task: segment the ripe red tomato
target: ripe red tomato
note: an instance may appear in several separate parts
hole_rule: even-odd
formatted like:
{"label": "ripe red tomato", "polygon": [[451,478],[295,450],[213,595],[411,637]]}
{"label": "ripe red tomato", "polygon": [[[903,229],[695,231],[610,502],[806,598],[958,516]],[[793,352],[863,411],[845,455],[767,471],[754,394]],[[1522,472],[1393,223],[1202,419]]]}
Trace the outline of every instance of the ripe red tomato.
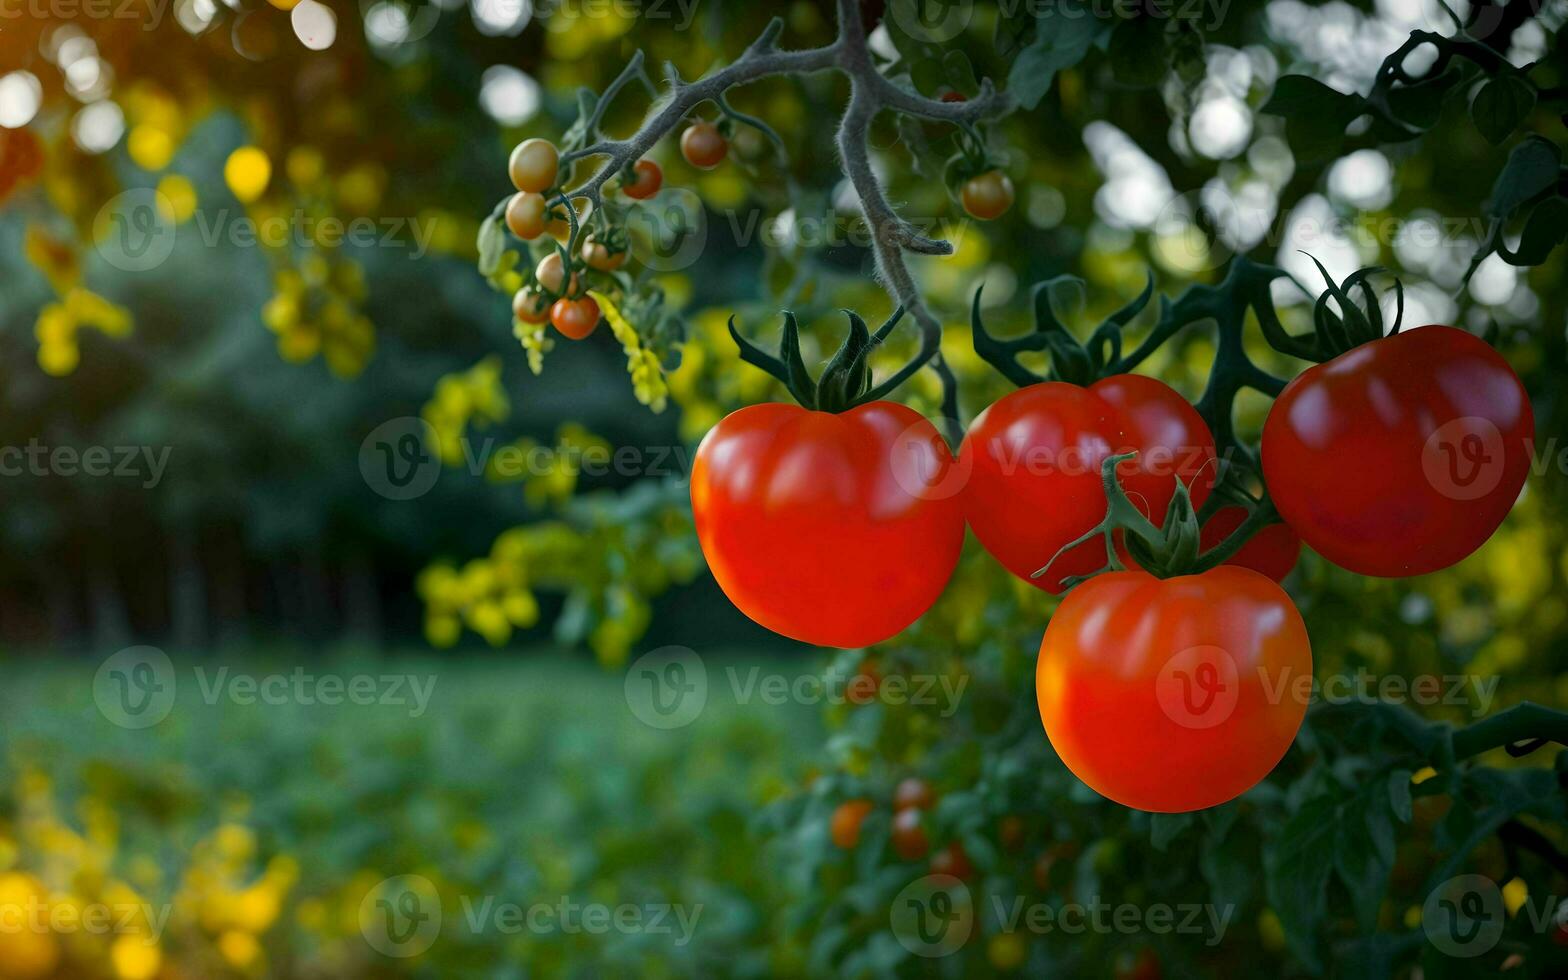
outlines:
{"label": "ripe red tomato", "polygon": [[1334,563],[1359,574],[1389,577],[1425,574],[1452,565],[1477,549],[1499,526],[1518,497],[1529,470],[1534,431],[1533,411],[1523,385],[1504,359],[1484,341],[1461,329],[1433,324],[1367,343],[1302,373],[1287,386],[1270,410],[1262,436],[1262,465],[1269,490],[1282,517],[1308,545]]}
{"label": "ripe red tomato", "polygon": [[646,159],[637,161],[634,165],[634,180],[622,185],[622,192],[628,197],[639,200],[647,199],[656,194],[662,185],[662,169],[654,162]]}
{"label": "ripe red tomato", "polygon": [[1050,381],[1017,390],[991,405],[975,419],[960,448],[960,471],[969,478],[962,495],[969,524],[985,548],[1016,575],[1049,592],[1061,593],[1065,577],[1092,573],[1105,564],[1104,542],[1092,539],[1060,555],[1040,579],[1028,578],[1063,547],[1103,520],[1107,506],[1101,482],[1100,467],[1106,457],[1134,450],[1140,455],[1119,465],[1117,473],[1130,499],[1147,501],[1147,515],[1162,526],[1178,475],[1189,488],[1195,507],[1208,497],[1215,475],[1215,444],[1206,424],[1190,404],[1162,381],[1140,375],[1116,375],[1085,387]]}
{"label": "ripe red tomato", "polygon": [[[1301,547],[1300,538],[1288,525],[1276,522],[1265,527],[1246,542],[1225,564],[1250,568],[1278,582],[1282,581],[1297,564]],[[1246,509],[1238,505],[1220,508],[1203,526],[1200,539],[1203,550],[1209,550],[1242,525],[1247,515]]]}
{"label": "ripe red tomato", "polygon": [[595,330],[600,318],[600,310],[597,302],[590,297],[584,297],[577,299],[559,299],[551,306],[550,319],[553,326],[563,335],[572,340],[583,340]]}
{"label": "ripe red tomato", "polygon": [[726,156],[728,151],[728,142],[713,123],[705,121],[699,121],[689,126],[683,133],[680,142],[682,154],[689,164],[699,169],[707,170],[718,166]]}
{"label": "ripe red tomato", "polygon": [[1100,794],[1124,805],[1153,812],[1186,812],[1225,803],[1261,781],[1285,754],[1297,732],[1310,699],[1311,651],[1302,618],[1280,586],[1251,569],[1222,565],[1202,574],[1162,580],[1142,571],[1104,573],[1081,584],[1065,598],[1047,625],[1037,665],[1037,695],[1043,725],[1057,754],[1077,777]]}
{"label": "ripe red tomato", "polygon": [[922,811],[912,808],[896,812],[892,824],[892,843],[895,851],[902,860],[911,861],[924,857],[929,850],[929,840],[923,825]]}
{"label": "ripe red tomato", "polygon": [[830,819],[830,836],[835,846],[845,850],[852,849],[858,844],[863,821],[873,808],[873,802],[863,799],[845,801],[835,809]]}
{"label": "ripe red tomato", "polygon": [[896,812],[908,809],[929,809],[935,804],[935,795],[929,783],[917,777],[908,777],[900,782],[894,791],[893,806]]}
{"label": "ripe red tomato", "polygon": [[876,401],[834,415],[785,404],[755,404],[732,413],[711,430],[699,446],[691,473],[691,495],[696,529],[704,555],[723,592],[752,620],[780,634],[815,645],[855,648],[880,642],[897,634],[925,612],[942,592],[957,562],[964,537],[963,511],[958,496],[941,491],[954,459],[934,426],[917,412],[899,404]]}

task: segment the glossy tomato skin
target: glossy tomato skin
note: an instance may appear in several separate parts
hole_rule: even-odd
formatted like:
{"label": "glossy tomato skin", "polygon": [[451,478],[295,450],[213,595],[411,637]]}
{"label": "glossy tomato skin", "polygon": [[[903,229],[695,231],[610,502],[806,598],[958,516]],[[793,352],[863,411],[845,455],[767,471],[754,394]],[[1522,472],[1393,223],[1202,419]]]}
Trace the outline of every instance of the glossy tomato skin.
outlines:
{"label": "glossy tomato skin", "polygon": [[1477,549],[1499,526],[1517,498],[1529,470],[1534,431],[1533,411],[1523,385],[1504,359],[1485,342],[1461,329],[1433,324],[1370,342],[1302,373],[1286,387],[1271,409],[1262,434],[1262,465],[1270,493],[1282,517],[1305,543],[1335,564],[1363,575],[1389,577],[1425,574],[1452,565]]}
{"label": "glossy tomato skin", "polygon": [[889,402],[871,402],[834,415],[785,404],[751,405],[727,416],[703,439],[693,463],[691,493],[696,530],[711,571],[729,599],[758,624],[783,635],[815,645],[854,648],[881,642],[900,632],[931,607],[953,572],[964,537],[963,510],[955,490],[947,486],[954,460],[934,425],[912,409]]}
{"label": "glossy tomato skin", "polygon": [[1037,694],[1043,725],[1055,750],[1071,771],[1092,789],[1123,805],[1153,812],[1185,812],[1223,804],[1260,782],[1286,753],[1299,728],[1311,694],[1312,659],[1304,621],[1278,584],[1249,569],[1224,565],[1204,573],[1162,580],[1142,571],[1105,573],[1082,584],[1065,598],[1048,623],[1037,664]]}
{"label": "glossy tomato skin", "polygon": [[1136,449],[1140,456],[1117,467],[1122,486],[1133,501],[1145,501],[1150,519],[1162,526],[1178,475],[1189,487],[1194,506],[1201,506],[1213,486],[1216,453],[1213,437],[1198,412],[1176,391],[1156,379],[1138,375],[1116,375],[1084,387],[1061,382],[1047,382],[1022,388],[997,401],[975,419],[960,449],[960,472],[968,476],[963,495],[967,520],[986,550],[1017,576],[1051,593],[1061,593],[1065,577],[1092,573],[1106,563],[1103,541],[1091,540],[1061,555],[1040,579],[1029,578],[1062,548],[1103,520],[1107,508],[1099,471],[1104,458]]}
{"label": "glossy tomato skin", "polygon": [[[1223,564],[1250,568],[1278,582],[1282,582],[1298,562],[1301,549],[1301,539],[1287,524],[1276,522],[1263,527]],[[1247,515],[1246,509],[1240,506],[1228,506],[1220,509],[1202,526],[1200,540],[1201,548],[1208,552],[1243,524]]]}

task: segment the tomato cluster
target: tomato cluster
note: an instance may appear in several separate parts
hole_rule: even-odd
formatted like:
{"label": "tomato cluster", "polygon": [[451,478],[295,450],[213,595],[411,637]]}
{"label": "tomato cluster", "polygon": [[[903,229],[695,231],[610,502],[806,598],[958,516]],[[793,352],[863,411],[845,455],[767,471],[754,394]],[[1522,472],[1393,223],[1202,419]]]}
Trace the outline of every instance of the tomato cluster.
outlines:
{"label": "tomato cluster", "polygon": [[[548,235],[558,246],[539,261],[530,280],[513,295],[513,310],[516,320],[533,326],[549,322],[563,337],[579,341],[593,333],[602,315],[597,302],[587,295],[583,271],[608,274],[619,271],[630,257],[625,233],[599,215],[600,228],[580,234],[581,244],[576,255],[567,256],[564,247],[572,242],[573,226],[561,184],[561,157],[558,148],[548,140],[532,137],[517,145],[509,158],[508,173],[517,192],[506,200],[503,213],[506,228],[517,238],[530,243]],[[680,140],[682,154],[691,166],[706,170],[718,166],[728,154],[728,140],[719,126],[701,119],[688,127]],[[645,201],[656,195],[663,185],[663,172],[655,161],[638,159],[620,175],[620,192],[630,201]],[[583,213],[577,220],[586,222],[590,216]]]}
{"label": "tomato cluster", "polygon": [[[838,411],[775,404],[746,407],[719,422],[699,446],[692,475],[692,503],[699,541],[721,589],[751,619],[785,636],[824,646],[862,647],[894,637],[932,606],[956,568],[965,525],[1013,575],[1055,595],[1073,587],[1049,622],[1040,647],[1036,686],[1042,722],[1060,758],[1086,784],[1113,800],[1148,811],[1185,812],[1229,801],[1264,778],[1290,747],[1304,715],[1312,676],[1311,646],[1301,617],[1280,584],[1296,564],[1303,540],[1329,560],[1365,575],[1410,575],[1445,567],[1477,549],[1503,520],[1527,475],[1534,423],[1526,390],[1501,356],[1473,334],[1432,325],[1366,342],[1301,374],[1283,390],[1264,423],[1261,477],[1283,523],[1266,523],[1241,504],[1204,507],[1221,472],[1215,437],[1198,411],[1163,381],[1119,373],[1081,385],[1056,380],[1027,385],[991,404],[969,427],[956,458],[930,422],[909,408],[886,401],[853,402]],[[913,801],[893,818],[894,849],[907,860],[928,851],[918,805]],[[1117,506],[1138,511],[1118,524]]]}
{"label": "tomato cluster", "polygon": [[[973,866],[961,843],[955,839],[933,852],[926,826],[926,813],[936,805],[936,794],[929,783],[918,777],[908,777],[900,782],[894,790],[892,801],[891,847],[901,861],[918,861],[929,857],[929,873],[948,875],[963,880],[973,877]],[[834,810],[829,822],[830,838],[835,846],[847,850],[854,849],[860,843],[862,824],[878,807],[870,799],[858,798],[845,801]]]}

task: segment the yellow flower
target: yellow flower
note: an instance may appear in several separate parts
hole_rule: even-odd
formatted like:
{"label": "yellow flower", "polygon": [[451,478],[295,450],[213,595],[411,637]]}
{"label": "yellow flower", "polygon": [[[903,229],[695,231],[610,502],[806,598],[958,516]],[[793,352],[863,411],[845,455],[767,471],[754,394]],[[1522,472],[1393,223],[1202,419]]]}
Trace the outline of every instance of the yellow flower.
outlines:
{"label": "yellow flower", "polygon": [[116,976],[122,980],[149,980],[158,973],[162,963],[161,951],[156,943],[149,941],[147,937],[127,934],[116,938],[110,946],[110,960]]}
{"label": "yellow flower", "polygon": [[259,199],[266,190],[271,178],[271,161],[265,151],[255,146],[245,146],[233,151],[227,159],[224,168],[225,181],[231,191],[240,202],[248,204]]}

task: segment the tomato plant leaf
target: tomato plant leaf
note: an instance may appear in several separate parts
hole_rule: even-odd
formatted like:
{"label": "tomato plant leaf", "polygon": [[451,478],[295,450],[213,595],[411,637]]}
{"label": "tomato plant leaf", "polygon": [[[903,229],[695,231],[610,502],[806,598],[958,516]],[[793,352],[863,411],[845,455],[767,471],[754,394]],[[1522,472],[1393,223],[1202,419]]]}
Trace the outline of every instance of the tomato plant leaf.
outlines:
{"label": "tomato plant leaf", "polygon": [[1514,147],[1493,185],[1488,210],[1489,215],[1496,218],[1505,218],[1519,207],[1555,185],[1559,177],[1562,164],[1561,150],[1557,145],[1543,137],[1531,135]]}
{"label": "tomato plant leaf", "polygon": [[1485,139],[1494,145],[1501,145],[1520,124],[1534,106],[1536,99],[1535,88],[1517,75],[1506,74],[1488,80],[1480,87],[1470,105],[1471,118]]}
{"label": "tomato plant leaf", "polygon": [[1283,116],[1286,120],[1287,139],[1304,163],[1320,160],[1337,148],[1349,123],[1365,111],[1365,102],[1361,97],[1344,94],[1317,80],[1304,75],[1286,75],[1279,79],[1272,94],[1260,112]]}
{"label": "tomato plant leaf", "polygon": [[1182,813],[1172,814],[1156,813],[1151,815],[1150,825],[1152,846],[1158,851],[1165,852],[1171,842],[1194,824],[1195,820],[1193,813]]}
{"label": "tomato plant leaf", "polygon": [[1338,830],[1333,799],[1327,795],[1309,799],[1286,824],[1263,853],[1268,899],[1284,925],[1287,940],[1294,952],[1314,972],[1321,971],[1321,953],[1315,934],[1326,911],[1327,886],[1333,863],[1324,856],[1334,853]]}
{"label": "tomato plant leaf", "polygon": [[1563,241],[1568,232],[1568,201],[1558,195],[1541,200],[1530,212],[1526,219],[1517,249],[1511,251],[1499,243],[1498,253],[1511,264],[1518,266],[1534,266],[1544,263],[1554,248]]}
{"label": "tomato plant leaf", "polygon": [[1080,63],[1094,44],[1110,29],[1106,20],[1095,16],[1080,2],[1064,2],[1059,10],[1052,8],[1051,15],[1039,19],[1033,41],[1020,52],[1011,69],[1008,80],[1008,90],[1024,109],[1035,109],[1049,91],[1057,72]]}

